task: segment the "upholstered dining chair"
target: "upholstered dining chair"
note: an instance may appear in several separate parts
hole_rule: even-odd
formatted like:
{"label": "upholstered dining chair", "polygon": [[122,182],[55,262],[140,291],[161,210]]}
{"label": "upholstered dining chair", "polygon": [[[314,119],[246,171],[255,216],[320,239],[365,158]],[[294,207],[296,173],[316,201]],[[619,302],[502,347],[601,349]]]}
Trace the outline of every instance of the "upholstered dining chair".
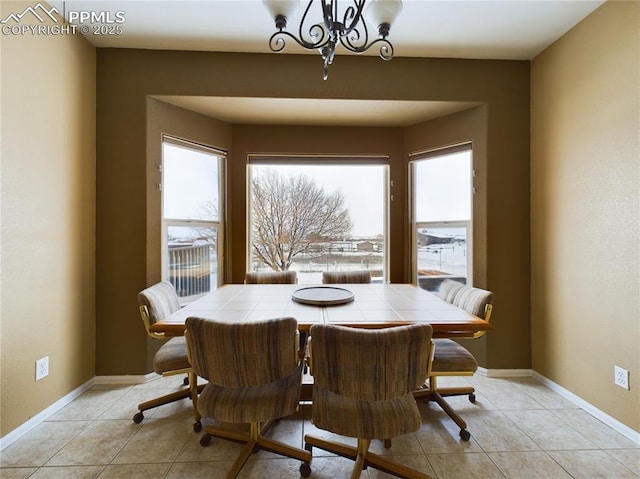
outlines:
{"label": "upholstered dining chair", "polygon": [[257,272],[248,272],[245,276],[245,284],[297,284],[297,273],[294,271],[288,270],[290,271],[279,271]]}
{"label": "upholstered dining chair", "polygon": [[445,301],[452,304],[456,295],[461,288],[465,286],[465,284],[451,279],[445,279],[440,285],[438,292],[439,297]]}
{"label": "upholstered dining chair", "polygon": [[359,270],[357,271],[341,271],[323,272],[322,277],[322,282],[325,284],[358,283],[372,283],[371,273],[367,270]]}
{"label": "upholstered dining chair", "polygon": [[[197,407],[197,400],[198,392],[203,386],[197,387],[197,377],[193,372],[187,356],[186,343],[184,337],[174,337],[165,342],[154,355],[153,362],[153,368],[156,373],[164,376],[182,374],[187,374],[184,383],[190,387],[138,404],[138,411],[133,418],[134,423],[140,423],[144,417],[143,411],[190,397],[192,401],[195,421],[193,427],[195,432],[199,432],[201,428],[200,416]],[[155,339],[167,339],[164,335],[150,331],[151,325],[180,309],[179,299],[174,286],[169,281],[164,281],[146,288],[137,295],[139,310],[147,335]]]}
{"label": "upholstered dining chair", "polygon": [[430,476],[395,462],[389,458],[369,452],[370,441],[374,439],[386,440],[416,431],[421,427],[422,419],[412,392],[419,385],[424,383],[429,372],[432,358],[432,328],[429,324],[401,326],[373,330],[343,327],[335,325],[318,324],[311,327],[308,345],[308,359],[313,380],[312,422],[317,427],[340,435],[357,438],[357,448],[305,434],[305,448],[310,451],[315,447],[355,460],[350,479],[359,478],[362,470],[369,466],[398,477],[412,479],[426,479]]}
{"label": "upholstered dining chair", "polygon": [[[460,428],[460,437],[466,441],[470,439],[470,433],[467,429],[467,424],[444,398],[450,396],[467,395],[472,403],[476,400],[474,387],[470,386],[439,388],[437,381],[440,376],[471,376],[477,371],[478,365],[477,361],[471,353],[459,343],[451,339],[440,338],[434,340],[435,348],[431,373],[427,382],[419,389],[414,392],[414,398],[419,399],[425,399],[437,402],[447,414]],[[446,280],[441,284],[439,295],[442,299],[474,315],[489,321],[492,310],[493,293],[483,289],[467,286],[454,280]],[[478,332],[469,338],[478,338],[485,332]]]}
{"label": "upholstered dining chair", "polygon": [[298,354],[299,340],[296,320],[290,317],[244,322],[232,322],[190,317],[186,321],[186,338],[190,361],[195,373],[208,381],[198,400],[198,406],[202,416],[223,422],[249,424],[249,434],[214,426],[207,426],[199,444],[206,447],[214,436],[245,444],[226,477],[231,479],[236,477],[252,453],[261,449],[303,461],[301,469],[303,477],[308,477],[310,470],[311,453],[265,437],[264,433],[274,420],[293,414],[298,409],[302,377],[302,362]]}

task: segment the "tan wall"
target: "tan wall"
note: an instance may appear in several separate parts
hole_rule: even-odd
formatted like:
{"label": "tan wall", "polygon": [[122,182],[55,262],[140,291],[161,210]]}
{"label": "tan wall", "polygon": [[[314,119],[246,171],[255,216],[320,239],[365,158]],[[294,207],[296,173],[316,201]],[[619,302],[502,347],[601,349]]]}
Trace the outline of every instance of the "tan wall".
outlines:
{"label": "tan wall", "polygon": [[[495,368],[529,368],[529,325],[529,62],[447,60],[397,58],[387,63],[371,57],[341,56],[332,67],[330,80],[323,82],[316,56],[100,49],[98,53],[97,132],[97,270],[97,313],[98,319],[97,374],[138,374],[146,370],[145,346],[133,298],[158,269],[147,261],[148,246],[157,240],[147,238],[147,191],[141,187],[148,172],[147,129],[147,95],[191,95],[308,98],[345,98],[378,100],[467,101],[486,104],[487,211],[486,284],[501,299],[494,316],[497,332],[485,366]],[[322,147],[332,151],[354,149],[354,142],[346,139],[352,131],[366,142],[379,141],[376,153],[389,155],[394,163],[392,172],[401,191],[392,212],[393,234],[391,280],[408,282],[411,270],[407,210],[407,158],[400,133],[386,128],[380,140],[375,137],[378,130],[330,128],[306,129],[233,126],[228,180],[229,220],[226,247],[227,281],[240,281],[244,274],[246,257],[245,172],[246,152],[250,150],[288,149],[312,151]],[[300,130],[305,132],[299,140],[294,137]],[[418,138],[411,148],[420,149]]]}
{"label": "tan wall", "polygon": [[[2,147],[1,182],[1,270],[1,394],[0,437],[5,435],[94,376],[95,356],[95,116],[96,62],[95,49],[80,36],[1,36]],[[49,376],[35,383],[35,360],[49,355],[50,365]],[[2,2],[0,17],[21,12],[27,4]]]}
{"label": "tan wall", "polygon": [[[161,140],[163,133],[178,138],[187,139],[198,143],[231,153],[231,125],[203,115],[171,105],[153,98],[147,98],[147,173],[146,177],[147,243],[147,275],[146,286],[162,280],[161,262],[158,260],[161,256],[161,228],[162,224],[161,213],[161,190],[157,187],[161,182],[161,174],[160,170],[162,150]],[[160,346],[160,341],[148,338],[146,355],[147,359],[146,366],[141,372],[148,372],[152,367],[154,354]],[[140,334],[145,335],[144,329],[140,320],[139,325]]]}
{"label": "tan wall", "polygon": [[216,119],[183,109],[153,98],[148,98],[147,105],[147,182],[146,186],[147,200],[147,285],[161,280],[161,265],[158,259],[161,254],[161,190],[157,187],[161,182],[161,173],[159,168],[162,161],[161,135],[165,134],[178,138],[185,139],[227,152],[231,157],[232,131],[232,126]]}
{"label": "tan wall", "polygon": [[[394,185],[390,192],[394,199],[390,206],[389,242],[390,268],[388,275],[392,282],[410,282],[408,264],[404,257],[406,237],[404,218],[406,189],[406,163],[403,150],[403,130],[399,128],[365,128],[286,126],[247,126],[235,125],[234,130],[234,155],[229,172],[231,193],[230,197],[231,215],[234,221],[230,237],[234,245],[245,245],[247,227],[245,219],[247,193],[246,188],[246,160],[248,154],[262,154],[303,155],[307,154],[388,156],[389,176]],[[242,282],[246,272],[246,249],[237,246],[233,251],[233,264],[231,282]]]}
{"label": "tan wall", "polygon": [[[640,2],[607,2],[534,60],[532,67],[532,156],[531,160],[532,288],[532,344],[534,369],[635,430],[640,431],[640,262],[639,254],[640,202],[639,138],[640,122]],[[631,371],[631,391],[613,385],[614,364]]]}
{"label": "tan wall", "polygon": [[[528,135],[522,132],[528,128],[528,105],[522,105],[528,101],[528,93],[521,92],[520,88],[528,88],[528,82],[522,82],[518,87],[502,85],[502,101],[512,104],[510,110],[491,102],[470,110],[417,125],[406,130],[406,147],[409,154],[470,141],[473,145],[474,187],[476,191],[473,197],[474,243],[474,285],[494,291],[494,308],[491,320],[495,329],[478,340],[463,343],[476,355],[481,366],[491,369],[530,369],[530,351],[529,277],[530,273],[529,246],[529,176],[528,151]],[[507,133],[505,121],[512,123],[513,133]]]}
{"label": "tan wall", "polygon": [[[106,296],[98,295],[98,317],[108,317],[109,321],[98,321],[97,328],[96,375],[123,374],[143,374],[151,371],[153,355],[160,343],[147,338],[139,316],[136,298],[137,292],[161,279],[161,194],[157,186],[160,182],[161,140],[163,133],[229,151],[231,144],[231,127],[223,122],[173,106],[142,94],[126,106],[127,115],[122,117],[116,110],[117,123],[123,123],[136,132],[123,131],[122,141],[102,140],[113,130],[120,131],[120,125],[108,123],[98,131],[98,149],[113,152],[113,163],[98,165],[98,215],[104,219],[98,226],[97,266],[99,271],[111,273],[97,276],[98,291],[102,291]],[[141,124],[128,122],[128,117],[139,115],[145,120]],[[115,279],[118,287],[103,290],[102,285]],[[114,226],[102,228],[109,223]]]}
{"label": "tan wall", "polygon": [[[474,172],[473,183],[474,192],[472,200],[473,206],[473,284],[478,287],[487,288],[487,197],[488,190],[487,181],[488,174],[487,139],[487,108],[485,104],[465,111],[412,126],[405,130],[405,147],[408,157],[427,151],[469,142],[472,144],[472,167]],[[516,335],[520,331],[529,331],[528,316],[522,314],[514,321],[510,321],[501,324],[499,329],[476,340],[470,341],[465,340],[461,343],[470,350],[482,366],[487,364],[488,352],[494,350],[487,345],[503,336],[510,336],[507,330],[514,330]],[[510,363],[527,364],[530,359],[530,348],[523,347],[517,352],[521,355],[517,358],[511,357],[507,359]],[[502,298],[496,298],[496,308],[500,307]],[[528,246],[526,242],[520,246],[524,252]],[[526,234],[526,230],[519,233]]]}

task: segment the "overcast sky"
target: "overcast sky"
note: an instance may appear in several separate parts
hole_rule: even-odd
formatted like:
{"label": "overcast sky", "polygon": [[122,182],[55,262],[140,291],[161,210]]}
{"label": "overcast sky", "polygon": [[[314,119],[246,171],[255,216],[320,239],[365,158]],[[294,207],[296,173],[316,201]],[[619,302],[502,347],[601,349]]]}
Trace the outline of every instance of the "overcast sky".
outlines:
{"label": "overcast sky", "polygon": [[313,178],[319,186],[323,187],[326,193],[331,193],[337,190],[341,191],[345,199],[345,206],[349,211],[353,224],[352,235],[362,237],[372,237],[383,233],[384,215],[384,189],[386,170],[385,165],[364,165],[360,166],[340,165],[297,165],[262,165],[252,168],[265,169],[274,169],[282,174],[293,175],[301,173]]}
{"label": "overcast sky", "polygon": [[[383,233],[386,201],[385,192],[387,169],[385,165],[298,165],[252,165],[256,169],[274,169],[282,174],[291,175],[302,173],[313,179],[329,194],[337,190],[342,192],[354,226],[351,234],[358,237],[372,237]],[[416,194],[416,214],[419,221],[469,220],[471,212],[471,151],[465,151],[431,159],[419,161],[415,170]],[[218,202],[217,195],[211,185],[217,185],[217,157],[165,144],[164,153],[164,212],[166,218],[203,218],[203,201]]]}

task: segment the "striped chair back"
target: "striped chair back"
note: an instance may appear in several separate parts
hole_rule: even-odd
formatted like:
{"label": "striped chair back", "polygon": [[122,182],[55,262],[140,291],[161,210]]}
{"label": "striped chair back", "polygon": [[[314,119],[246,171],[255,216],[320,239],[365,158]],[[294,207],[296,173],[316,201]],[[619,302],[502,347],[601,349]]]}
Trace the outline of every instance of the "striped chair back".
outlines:
{"label": "striped chair back", "polygon": [[325,284],[357,283],[371,283],[372,279],[369,270],[361,270],[359,271],[343,271],[323,272],[322,281]]}
{"label": "striped chair back", "polygon": [[430,371],[432,327],[427,324],[402,326],[372,330],[329,325],[318,324],[312,326],[310,332],[310,347],[311,373],[314,378],[314,387],[324,388],[336,394],[362,401],[386,401],[409,394],[423,384]]}
{"label": "striped chair back", "polygon": [[469,313],[489,321],[492,308],[493,293],[483,289],[465,286],[457,292],[453,301],[453,304],[466,311]]}
{"label": "striped chair back", "polygon": [[232,388],[253,387],[268,384],[290,376],[298,365],[298,332],[296,319],[290,317],[241,322],[232,322],[192,317],[186,319],[186,339],[190,362],[196,374],[214,384]]}
{"label": "striped chair back", "polygon": [[449,279],[445,279],[441,284],[439,290],[439,297],[445,301],[452,304],[456,294],[461,288],[465,286],[462,282]]}
{"label": "striped chair back", "polygon": [[[163,319],[181,308],[178,295],[173,284],[168,281],[163,281],[147,288],[140,292],[137,297],[141,313],[145,322],[145,327],[152,325],[158,321]],[[146,313],[147,319],[144,318]]]}
{"label": "striped chair back", "polygon": [[440,298],[474,315],[489,321],[492,309],[493,293],[484,289],[468,286],[453,280],[446,280],[442,282],[439,292]]}
{"label": "striped chair back", "polygon": [[258,272],[247,272],[245,278],[245,284],[297,284],[297,273],[294,271],[288,270],[290,271],[280,271]]}

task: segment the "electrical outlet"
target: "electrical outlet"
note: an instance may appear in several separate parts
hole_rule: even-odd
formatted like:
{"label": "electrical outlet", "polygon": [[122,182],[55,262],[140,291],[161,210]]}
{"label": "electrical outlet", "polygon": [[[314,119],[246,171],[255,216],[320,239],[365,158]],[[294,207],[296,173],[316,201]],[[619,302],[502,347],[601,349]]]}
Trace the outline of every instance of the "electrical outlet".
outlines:
{"label": "electrical outlet", "polygon": [[37,381],[49,375],[49,356],[43,358],[36,361],[35,381]]}
{"label": "electrical outlet", "polygon": [[615,385],[622,387],[624,389],[629,390],[629,371],[625,369],[618,366],[614,366],[614,381]]}

